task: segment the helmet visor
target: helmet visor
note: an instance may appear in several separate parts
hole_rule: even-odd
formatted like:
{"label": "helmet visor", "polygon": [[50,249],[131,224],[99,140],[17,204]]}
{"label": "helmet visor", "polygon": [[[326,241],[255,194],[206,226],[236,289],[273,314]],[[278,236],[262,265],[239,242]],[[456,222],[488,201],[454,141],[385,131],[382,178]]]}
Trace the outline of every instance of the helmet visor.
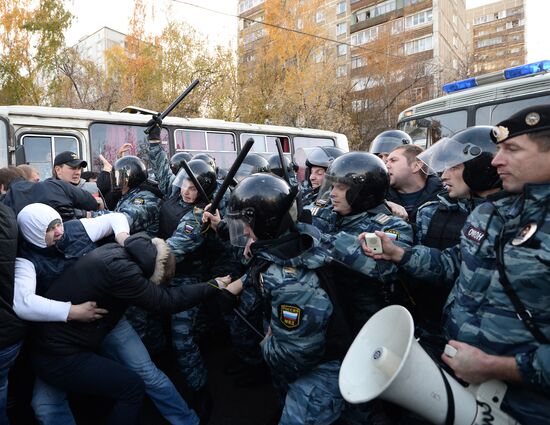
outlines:
{"label": "helmet visor", "polygon": [[238,183],[242,181],[245,178],[256,172],[257,167],[253,165],[242,163],[239,167],[234,177],[234,180]]}
{"label": "helmet visor", "polygon": [[183,186],[184,181],[188,179],[190,180],[188,175],[184,168],[181,168],[178,172],[172,184],[172,185],[177,187],[180,188]]}
{"label": "helmet visor", "polygon": [[120,168],[122,169],[115,170],[114,173],[114,179],[115,189],[121,189],[128,185],[129,177],[129,171],[125,168]]}
{"label": "helmet visor", "polygon": [[238,247],[245,247],[251,237],[250,229],[253,227],[254,219],[254,215],[253,210],[248,208],[243,211],[233,212],[228,212],[224,218],[227,223],[229,231],[231,245]]}
{"label": "helmet visor", "polygon": [[431,170],[437,173],[440,173],[455,166],[466,162],[479,156],[482,152],[481,148],[473,144],[466,144],[458,142],[451,137],[442,139],[422,153],[418,155],[418,159],[425,163]]}

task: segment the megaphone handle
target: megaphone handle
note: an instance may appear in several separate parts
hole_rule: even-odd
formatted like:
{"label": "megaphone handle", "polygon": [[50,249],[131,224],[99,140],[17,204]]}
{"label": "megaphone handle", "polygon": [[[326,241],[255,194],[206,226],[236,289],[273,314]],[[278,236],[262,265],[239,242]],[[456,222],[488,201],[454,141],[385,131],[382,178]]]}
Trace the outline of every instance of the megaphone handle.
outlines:
{"label": "megaphone handle", "polygon": [[443,370],[438,366],[439,371],[440,371],[445,388],[447,397],[447,405],[448,405],[446,418],[444,425],[454,425],[455,419],[455,411],[454,396],[449,382]]}

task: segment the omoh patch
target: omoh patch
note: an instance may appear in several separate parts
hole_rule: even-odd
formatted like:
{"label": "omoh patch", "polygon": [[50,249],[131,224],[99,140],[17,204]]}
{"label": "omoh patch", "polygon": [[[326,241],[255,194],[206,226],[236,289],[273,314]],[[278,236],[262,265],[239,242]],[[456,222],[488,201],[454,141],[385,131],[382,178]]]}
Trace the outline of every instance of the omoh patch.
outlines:
{"label": "omoh patch", "polygon": [[295,305],[289,304],[281,304],[278,308],[279,318],[284,327],[288,329],[295,329],[300,325],[303,312],[301,308]]}
{"label": "omoh patch", "polygon": [[484,230],[474,227],[470,225],[469,227],[464,230],[464,235],[469,239],[479,244],[485,236],[486,234]]}

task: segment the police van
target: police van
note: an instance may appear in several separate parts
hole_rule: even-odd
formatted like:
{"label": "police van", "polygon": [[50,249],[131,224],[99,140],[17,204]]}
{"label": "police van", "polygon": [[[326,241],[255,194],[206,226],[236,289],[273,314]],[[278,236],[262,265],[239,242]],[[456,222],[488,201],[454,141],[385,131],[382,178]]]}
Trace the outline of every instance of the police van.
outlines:
{"label": "police van", "polygon": [[548,104],[550,100],[550,59],[505,69],[500,71],[445,84],[442,88],[446,95],[410,107],[403,111],[399,116],[397,127],[411,135],[415,143],[425,147],[468,127],[476,125],[494,125],[508,117],[515,112],[527,107],[542,104]]}
{"label": "police van", "polygon": [[[129,106],[121,112],[109,112],[93,110],[29,106],[0,106],[0,167],[27,163],[38,170],[42,179],[51,176],[53,158],[62,151],[73,151],[88,162],[88,170],[97,171],[101,170],[100,153],[112,164],[116,159],[119,148],[126,143],[132,144],[132,149],[127,153],[139,156],[146,162],[148,150],[146,124],[155,112]],[[255,141],[251,151],[267,157],[277,152],[276,139],[280,139],[284,154],[292,158],[297,149],[319,146],[336,146],[348,152],[348,141],[345,135],[323,130],[232,122],[213,119],[166,117],[163,121],[161,136],[163,147],[169,156],[178,151],[185,151],[192,154],[207,153],[214,157],[219,167],[229,168],[243,145],[250,137]]]}

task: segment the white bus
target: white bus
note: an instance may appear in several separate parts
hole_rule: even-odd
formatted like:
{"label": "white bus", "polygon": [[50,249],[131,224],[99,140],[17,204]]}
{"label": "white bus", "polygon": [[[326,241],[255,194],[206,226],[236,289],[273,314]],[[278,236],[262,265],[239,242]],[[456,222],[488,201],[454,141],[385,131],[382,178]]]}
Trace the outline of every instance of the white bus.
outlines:
{"label": "white bus", "polygon": [[481,76],[447,84],[443,88],[447,95],[418,104],[403,111],[399,116],[397,127],[411,135],[416,144],[428,146],[443,137],[447,137],[467,127],[478,125],[494,125],[521,109],[529,106],[550,103],[550,59],[539,62],[528,64]]}
{"label": "white bus", "polygon": [[[152,112],[129,106],[122,112],[109,112],[78,109],[28,106],[0,106],[0,167],[25,163],[32,165],[40,172],[41,179],[51,176],[53,158],[62,151],[73,151],[88,162],[88,171],[100,171],[99,153],[112,162],[116,161],[116,152],[125,143],[131,143],[134,147],[129,153],[139,156],[147,162],[147,140],[144,131]],[[284,153],[291,157],[298,148],[318,146],[335,146],[348,151],[348,141],[345,135],[322,130],[232,122],[210,119],[168,117],[163,120],[161,135],[163,146],[170,156],[178,151],[186,151],[192,154],[205,152],[213,156],[220,167],[229,168],[246,140],[252,137],[255,141],[251,151],[267,156],[277,152],[275,140],[280,138]]]}

